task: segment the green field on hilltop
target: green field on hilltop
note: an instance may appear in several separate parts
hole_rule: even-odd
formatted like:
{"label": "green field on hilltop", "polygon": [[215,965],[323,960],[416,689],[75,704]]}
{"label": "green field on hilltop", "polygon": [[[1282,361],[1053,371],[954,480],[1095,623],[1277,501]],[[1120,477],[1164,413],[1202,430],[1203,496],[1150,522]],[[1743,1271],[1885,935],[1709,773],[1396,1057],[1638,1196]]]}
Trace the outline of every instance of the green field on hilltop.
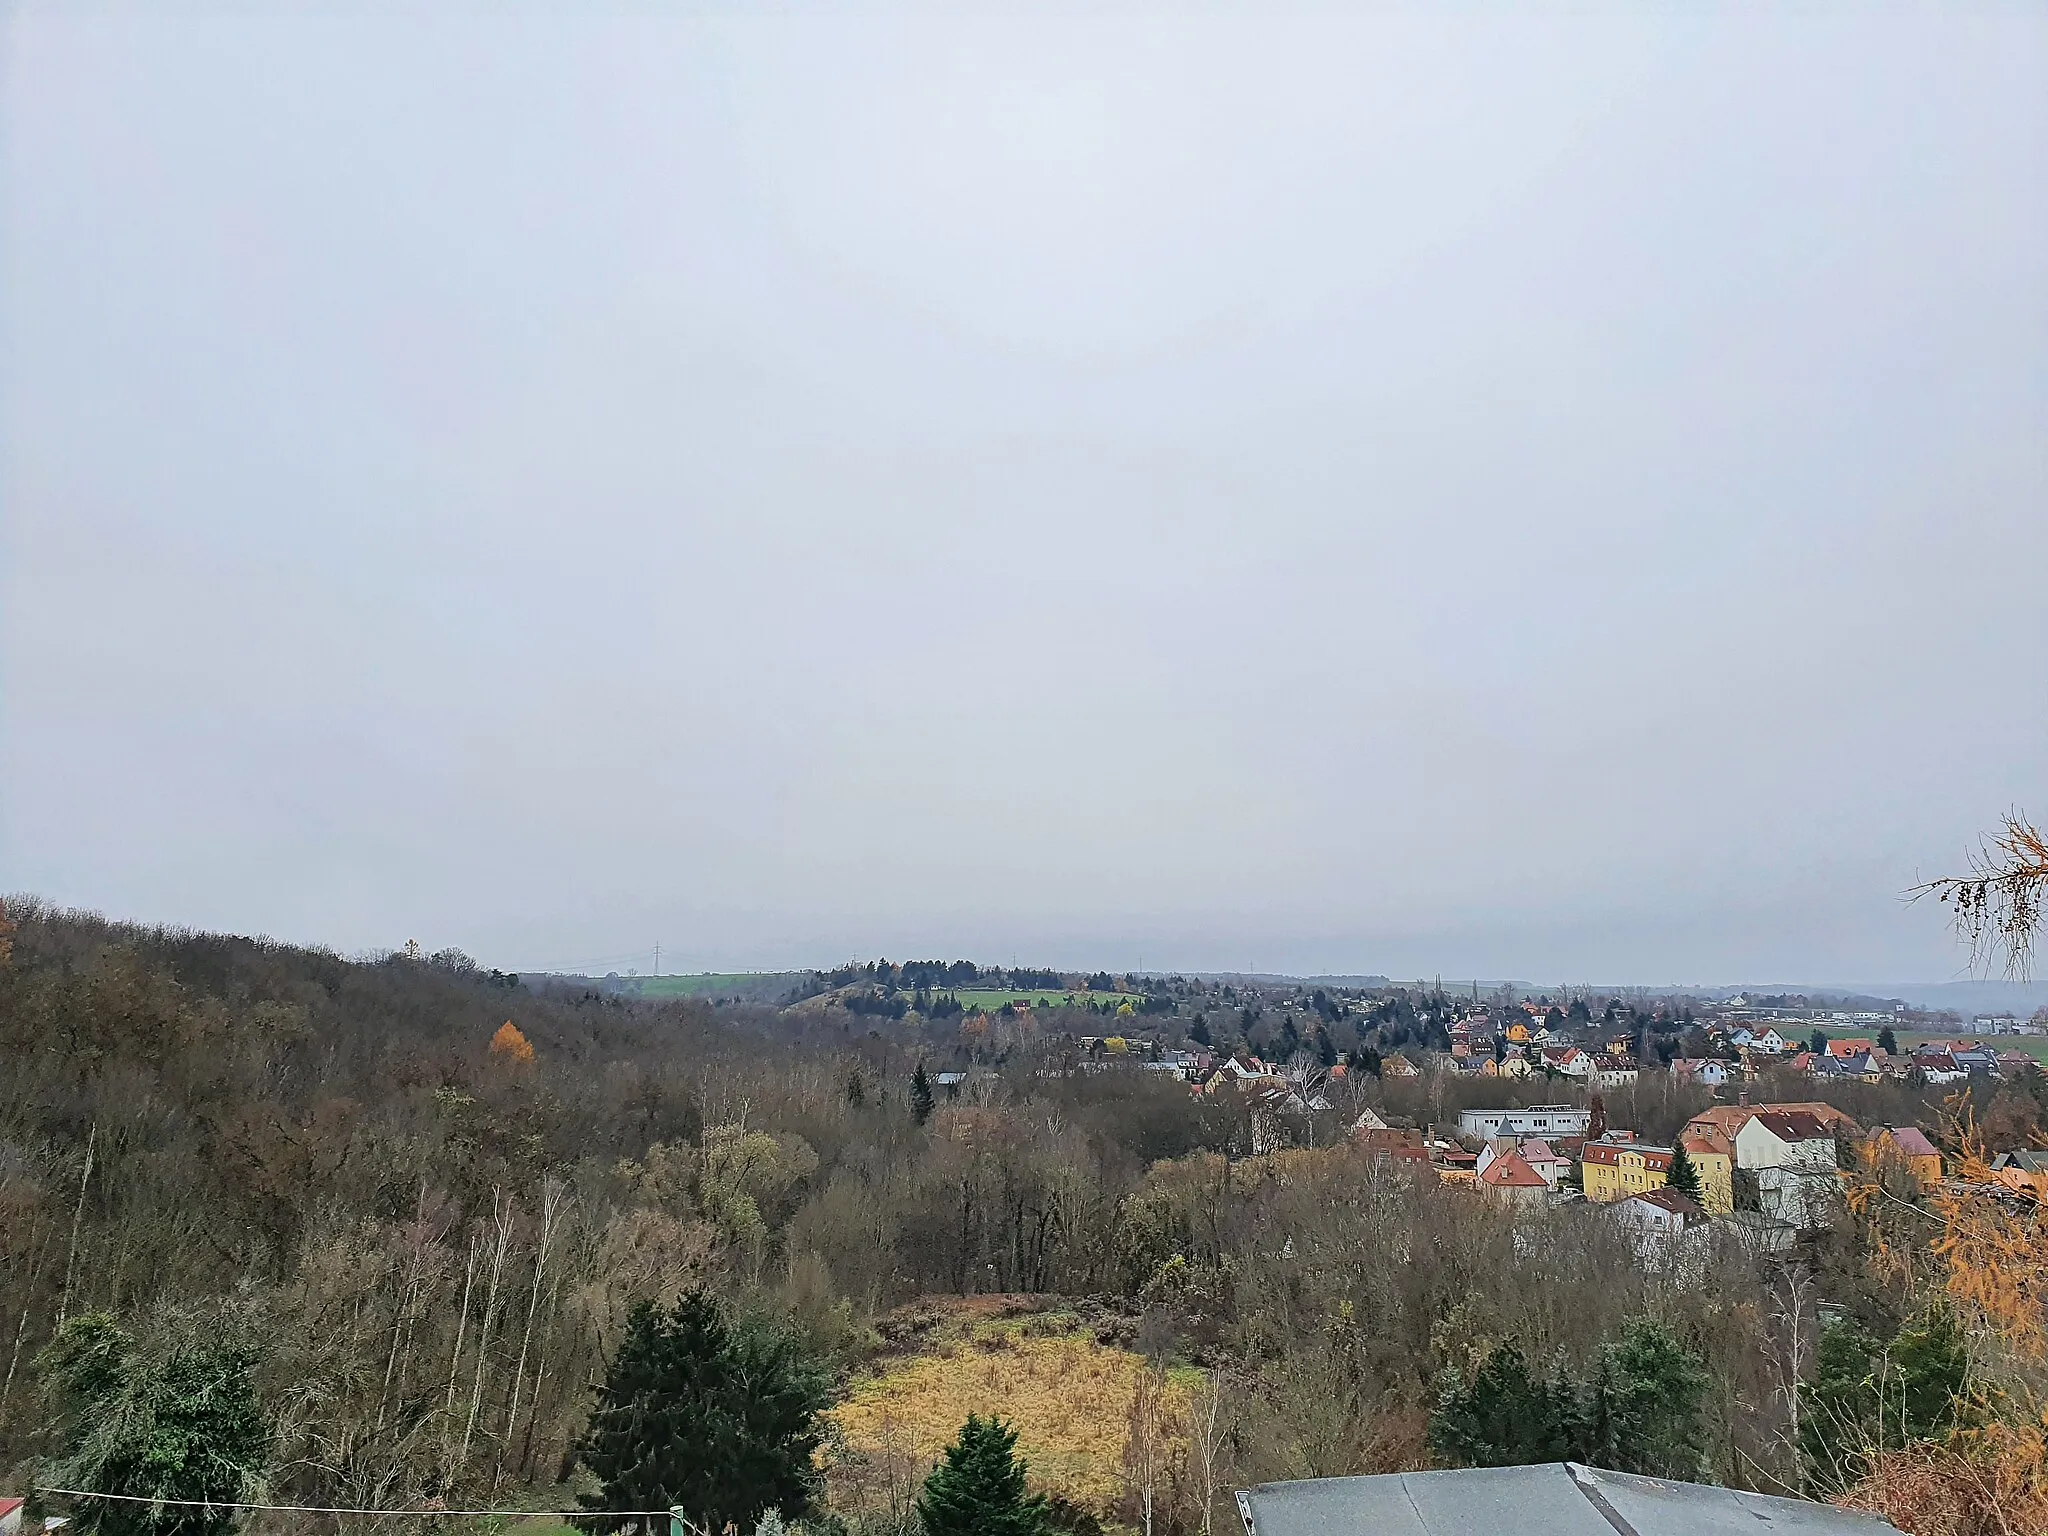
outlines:
{"label": "green field on hilltop", "polygon": [[[2048,1064],[2048,1035],[1997,1035],[1981,1034],[1965,1026],[1942,1031],[1894,1029],[1894,1035],[1902,1053],[1910,1054],[1917,1046],[1933,1041],[1979,1040],[1993,1051],[2019,1051]],[[1868,1039],[1874,1043],[1882,1026],[1832,1027],[1821,1029],[1831,1039]],[[1795,1032],[1781,1026],[1779,1032],[1796,1047],[1803,1045],[1812,1032],[1812,1027]]]}

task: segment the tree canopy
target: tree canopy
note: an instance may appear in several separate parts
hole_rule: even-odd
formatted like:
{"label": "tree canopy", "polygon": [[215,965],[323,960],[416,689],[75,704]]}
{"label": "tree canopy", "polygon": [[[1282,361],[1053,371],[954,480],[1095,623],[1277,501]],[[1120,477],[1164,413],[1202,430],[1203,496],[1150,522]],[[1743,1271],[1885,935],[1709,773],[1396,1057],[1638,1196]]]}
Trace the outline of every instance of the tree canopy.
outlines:
{"label": "tree canopy", "polygon": [[[257,1352],[234,1335],[190,1318],[165,1318],[147,1347],[101,1313],[71,1317],[37,1358],[38,1371],[62,1449],[51,1475],[64,1486],[132,1498],[233,1503],[244,1499],[248,1485],[262,1473],[270,1434],[251,1378]],[[219,1536],[236,1524],[233,1510],[88,1500],[79,1503],[77,1525],[94,1536]]]}
{"label": "tree canopy", "polygon": [[581,1459],[603,1486],[580,1501],[591,1511],[682,1507],[693,1521],[717,1531],[730,1521],[747,1530],[769,1509],[795,1514],[809,1508],[813,1490],[812,1456],[822,1438],[816,1417],[827,1401],[827,1377],[789,1333],[749,1318],[731,1324],[711,1296],[692,1290],[666,1312],[643,1300],[628,1315],[625,1337],[613,1357],[581,1450]]}
{"label": "tree canopy", "polygon": [[1044,1536],[1049,1529],[1044,1497],[1026,1495],[1026,1462],[1015,1454],[1016,1431],[1006,1426],[999,1417],[982,1418],[970,1412],[957,1441],[945,1449],[941,1462],[928,1477],[916,1508],[926,1536]]}

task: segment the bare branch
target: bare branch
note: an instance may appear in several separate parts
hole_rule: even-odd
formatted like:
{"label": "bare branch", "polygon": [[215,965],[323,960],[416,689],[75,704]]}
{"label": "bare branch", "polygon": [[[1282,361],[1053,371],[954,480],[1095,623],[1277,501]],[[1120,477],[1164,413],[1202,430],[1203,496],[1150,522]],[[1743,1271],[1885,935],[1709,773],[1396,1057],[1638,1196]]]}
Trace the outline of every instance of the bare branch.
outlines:
{"label": "bare branch", "polygon": [[2017,809],[2006,813],[2000,833],[1986,837],[1970,859],[1970,875],[1937,879],[1911,888],[1906,894],[1910,901],[1930,896],[1953,908],[1952,922],[1959,937],[1969,945],[1973,969],[1989,969],[1993,958],[2003,953],[2003,971],[2009,979],[2023,979],[2030,975],[2033,943],[2044,917],[2044,898],[2048,898],[2048,839]]}

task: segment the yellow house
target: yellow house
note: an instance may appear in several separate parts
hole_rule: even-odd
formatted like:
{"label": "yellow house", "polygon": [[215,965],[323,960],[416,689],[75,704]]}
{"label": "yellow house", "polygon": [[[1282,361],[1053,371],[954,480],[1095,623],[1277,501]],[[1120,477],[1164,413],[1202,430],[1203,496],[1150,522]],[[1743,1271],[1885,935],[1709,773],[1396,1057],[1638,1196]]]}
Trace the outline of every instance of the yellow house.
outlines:
{"label": "yellow house", "polygon": [[1527,1025],[1521,1022],[1517,1022],[1508,1026],[1504,1036],[1508,1042],[1518,1044],[1526,1044],[1531,1040],[1531,1035]]}
{"label": "yellow house", "polygon": [[1871,1161],[1895,1160],[1905,1168],[1925,1190],[1939,1187],[1943,1175],[1941,1155],[1917,1127],[1880,1125],[1871,1132],[1866,1144]]}
{"label": "yellow house", "polygon": [[1727,1137],[1718,1130],[1710,1127],[1700,1131],[1681,1134],[1680,1143],[1698,1172],[1702,1208],[1710,1214],[1727,1214],[1733,1210],[1733,1185],[1734,1149]]}
{"label": "yellow house", "polygon": [[1589,1201],[1608,1203],[1665,1185],[1673,1153],[1672,1148],[1629,1142],[1588,1141],[1582,1148],[1581,1169],[1585,1196]]}

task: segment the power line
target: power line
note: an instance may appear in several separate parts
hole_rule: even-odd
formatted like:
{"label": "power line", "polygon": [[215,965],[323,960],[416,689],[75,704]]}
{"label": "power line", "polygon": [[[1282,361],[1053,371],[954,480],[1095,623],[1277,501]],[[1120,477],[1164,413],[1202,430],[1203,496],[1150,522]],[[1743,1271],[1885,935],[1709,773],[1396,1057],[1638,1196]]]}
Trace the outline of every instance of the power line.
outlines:
{"label": "power line", "polygon": [[310,1513],[341,1515],[375,1515],[411,1518],[431,1516],[587,1519],[608,1516],[626,1518],[671,1517],[673,1510],[629,1510],[581,1509],[574,1511],[507,1509],[491,1510],[356,1508],[248,1503],[244,1502],[159,1498],[38,1486],[37,1493],[79,1498],[89,1498],[151,1505],[265,1512]]}

